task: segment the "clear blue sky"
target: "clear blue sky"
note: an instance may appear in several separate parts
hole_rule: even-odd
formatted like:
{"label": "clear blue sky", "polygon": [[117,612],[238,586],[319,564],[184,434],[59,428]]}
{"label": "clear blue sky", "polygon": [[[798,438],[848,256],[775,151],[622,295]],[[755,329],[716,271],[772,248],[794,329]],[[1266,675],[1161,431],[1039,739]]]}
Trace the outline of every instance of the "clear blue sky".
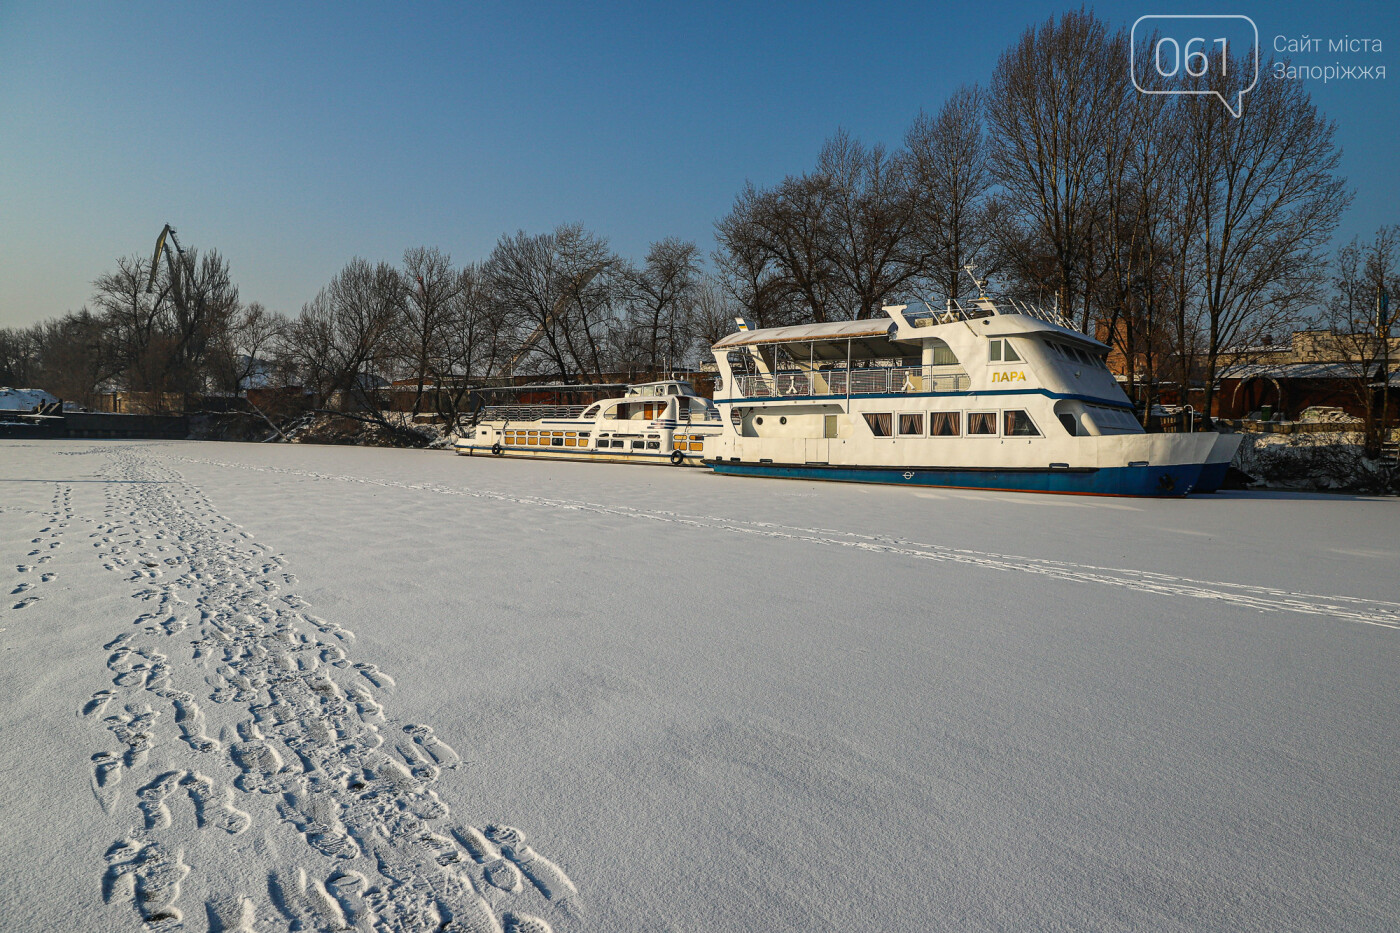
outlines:
{"label": "clear blue sky", "polygon": [[[987,82],[997,57],[1025,28],[1069,6],[1021,2],[780,5],[697,3],[495,4],[34,3],[0,0],[0,327],[25,324],[83,306],[95,278],[124,254],[149,253],[163,223],[172,223],[188,245],[219,248],[229,260],[243,297],[292,315],[352,256],[397,260],[408,245],[438,245],[461,262],[485,257],[500,234],[582,220],[624,254],[640,258],[649,242],[674,234],[713,249],[713,227],[747,178],[763,185],[810,167],[823,140],[840,126],[866,141],[897,145],[916,112],[935,109],[959,83]],[[1094,5],[1099,16],[1128,26],[1142,14],[1176,12],[1246,13],[1256,20],[1266,49],[1275,35],[1380,38],[1382,54],[1348,57],[1347,64],[1385,64],[1387,80],[1308,82],[1313,98],[1339,125],[1345,171],[1358,195],[1342,237],[1400,221],[1400,15],[1396,4],[1206,3],[1175,7],[1154,3]],[[1305,61],[1331,65],[1339,56],[1321,52]]]}

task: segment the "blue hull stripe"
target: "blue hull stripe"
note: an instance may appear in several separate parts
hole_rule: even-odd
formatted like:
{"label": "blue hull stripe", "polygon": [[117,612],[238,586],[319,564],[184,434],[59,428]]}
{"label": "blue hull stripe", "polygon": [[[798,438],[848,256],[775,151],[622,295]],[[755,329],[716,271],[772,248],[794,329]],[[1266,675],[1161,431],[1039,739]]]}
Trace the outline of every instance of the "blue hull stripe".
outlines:
{"label": "blue hull stripe", "polygon": [[1164,466],[1064,469],[1030,468],[1026,469],[933,467],[858,467],[706,461],[719,474],[778,478],[1050,493],[1114,496],[1161,497],[1184,496],[1193,490],[1201,471],[1199,463]]}

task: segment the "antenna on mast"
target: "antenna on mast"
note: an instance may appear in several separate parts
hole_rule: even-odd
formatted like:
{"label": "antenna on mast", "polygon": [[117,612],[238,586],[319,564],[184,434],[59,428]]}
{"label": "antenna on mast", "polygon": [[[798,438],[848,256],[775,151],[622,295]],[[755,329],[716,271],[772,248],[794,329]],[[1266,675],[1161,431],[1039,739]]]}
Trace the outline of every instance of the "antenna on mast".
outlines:
{"label": "antenna on mast", "polygon": [[975,264],[969,263],[962,266],[977,287],[979,299],[986,299],[985,289],[986,283],[986,279],[979,279],[975,274]]}

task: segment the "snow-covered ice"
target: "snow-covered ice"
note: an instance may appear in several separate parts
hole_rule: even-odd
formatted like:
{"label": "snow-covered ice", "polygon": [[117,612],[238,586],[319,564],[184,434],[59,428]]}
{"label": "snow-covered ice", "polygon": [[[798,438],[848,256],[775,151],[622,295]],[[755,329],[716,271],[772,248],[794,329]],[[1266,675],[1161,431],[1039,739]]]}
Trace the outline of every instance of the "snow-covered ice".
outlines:
{"label": "snow-covered ice", "polygon": [[683,469],[460,458],[441,452],[180,442],[0,442],[0,867],[0,929],[11,930],[673,930],[1390,930],[1400,925],[1400,542],[1400,502],[1336,496],[1229,494],[1168,501],[1091,499],[740,479]]}

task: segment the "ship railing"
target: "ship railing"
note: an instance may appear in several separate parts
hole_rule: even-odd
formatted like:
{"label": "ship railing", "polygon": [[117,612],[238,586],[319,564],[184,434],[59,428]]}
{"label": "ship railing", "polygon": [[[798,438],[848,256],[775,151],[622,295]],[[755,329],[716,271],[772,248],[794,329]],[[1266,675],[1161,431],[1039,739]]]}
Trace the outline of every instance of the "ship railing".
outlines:
{"label": "ship railing", "polygon": [[1066,316],[1054,309],[1048,309],[1011,298],[1003,299],[1005,308],[987,297],[964,302],[956,299],[948,300],[943,307],[908,308],[902,313],[913,327],[925,327],[962,321],[969,321],[1001,314],[1018,314],[1030,317],[1052,325],[1071,329],[1075,329]]}
{"label": "ship railing", "polygon": [[883,367],[868,369],[819,371],[814,373],[804,372],[780,372],[772,376],[754,375],[736,375],[733,380],[735,397],[750,398],[767,398],[894,394],[915,394],[965,391],[970,388],[970,377],[965,373],[937,373],[926,367]]}
{"label": "ship railing", "polygon": [[477,421],[515,421],[526,422],[547,419],[557,419],[578,418],[588,407],[584,405],[508,405],[506,406],[486,406],[481,411]]}

